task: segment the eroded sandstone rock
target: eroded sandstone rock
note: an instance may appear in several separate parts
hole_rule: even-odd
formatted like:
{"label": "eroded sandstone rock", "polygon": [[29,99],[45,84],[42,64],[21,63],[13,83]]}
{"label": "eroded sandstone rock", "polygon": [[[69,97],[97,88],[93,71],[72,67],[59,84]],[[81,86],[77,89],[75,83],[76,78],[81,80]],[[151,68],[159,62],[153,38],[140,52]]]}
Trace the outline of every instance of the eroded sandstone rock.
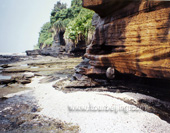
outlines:
{"label": "eroded sandstone rock", "polygon": [[102,69],[101,73],[102,75],[104,70],[106,72],[107,68],[112,67],[117,71],[121,73],[131,74],[142,77],[170,79],[170,15],[170,2],[166,1],[145,1],[147,0],[131,1],[125,2],[125,0],[83,0],[83,6],[87,8],[91,9],[97,12],[100,16],[100,18],[96,25],[96,29],[93,42],[87,47],[85,57],[91,60],[89,62],[91,67],[86,68],[85,75],[92,74],[92,73],[96,74],[96,71],[92,71],[92,68],[100,73],[101,68]]}
{"label": "eroded sandstone rock", "polygon": [[102,17],[104,17],[119,9],[124,7],[130,3],[131,2],[136,0],[83,0],[83,5],[86,9],[87,8],[94,10],[97,13]]}

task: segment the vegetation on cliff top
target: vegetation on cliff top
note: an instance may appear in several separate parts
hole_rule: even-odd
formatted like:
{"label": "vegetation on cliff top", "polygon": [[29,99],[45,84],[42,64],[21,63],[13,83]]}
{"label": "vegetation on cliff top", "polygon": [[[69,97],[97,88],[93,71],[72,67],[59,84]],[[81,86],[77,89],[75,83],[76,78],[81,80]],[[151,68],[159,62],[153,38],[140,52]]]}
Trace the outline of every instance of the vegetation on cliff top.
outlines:
{"label": "vegetation on cliff top", "polygon": [[[51,27],[51,23],[49,22],[48,22],[43,25],[39,34],[38,45],[39,48],[40,46],[41,45],[45,43],[45,44],[48,42],[46,41],[52,39],[53,41],[52,37],[52,33],[50,31]],[[52,42],[47,43],[49,44]]]}
{"label": "vegetation on cliff top", "polygon": [[82,0],[72,0],[70,8],[67,8],[66,4],[59,2],[59,1],[55,4],[53,9],[51,13],[50,22],[48,22],[43,25],[39,34],[38,44],[37,44],[36,48],[40,48],[48,45],[52,45],[52,42],[53,44],[55,34],[56,34],[61,31],[65,32],[65,38],[69,39],[76,43],[76,41],[80,34],[86,39],[87,39],[88,34],[89,30],[93,30],[94,29],[92,26],[91,22],[94,12],[89,10],[82,7]]}
{"label": "vegetation on cliff top", "polygon": [[85,40],[89,39],[88,38],[88,33],[90,30],[94,30],[94,28],[91,23],[92,19],[94,13],[91,11],[84,8],[83,7],[77,17],[68,24],[66,30],[65,34],[65,38],[70,39],[74,42],[77,43],[76,41],[78,40],[79,35],[81,35],[84,39]]}

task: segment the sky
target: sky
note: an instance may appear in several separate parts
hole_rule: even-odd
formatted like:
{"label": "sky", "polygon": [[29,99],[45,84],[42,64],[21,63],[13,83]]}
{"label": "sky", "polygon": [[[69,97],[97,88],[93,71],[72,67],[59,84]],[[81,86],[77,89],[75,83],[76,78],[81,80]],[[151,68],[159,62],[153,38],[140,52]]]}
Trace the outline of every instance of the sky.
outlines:
{"label": "sky", "polygon": [[[50,14],[54,6],[54,4],[56,4],[58,0],[0,0],[0,53],[19,53],[24,52],[27,50],[32,50],[34,47],[38,42],[38,38],[40,30],[43,24],[49,21],[50,21]],[[71,0],[59,0],[64,3],[65,3],[69,6],[70,6]]]}

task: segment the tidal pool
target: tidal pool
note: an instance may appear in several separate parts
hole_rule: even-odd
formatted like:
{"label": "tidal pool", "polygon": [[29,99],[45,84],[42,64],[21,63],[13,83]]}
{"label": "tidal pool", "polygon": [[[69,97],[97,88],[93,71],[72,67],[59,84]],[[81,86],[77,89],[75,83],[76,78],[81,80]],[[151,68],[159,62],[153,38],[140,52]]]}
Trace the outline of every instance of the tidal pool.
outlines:
{"label": "tidal pool", "polygon": [[0,80],[7,80],[11,79],[11,76],[5,75],[0,74]]}
{"label": "tidal pool", "polygon": [[25,64],[23,64],[19,66],[23,67],[27,67],[29,65]]}
{"label": "tidal pool", "polygon": [[34,66],[29,67],[32,68],[38,68],[40,67]]}

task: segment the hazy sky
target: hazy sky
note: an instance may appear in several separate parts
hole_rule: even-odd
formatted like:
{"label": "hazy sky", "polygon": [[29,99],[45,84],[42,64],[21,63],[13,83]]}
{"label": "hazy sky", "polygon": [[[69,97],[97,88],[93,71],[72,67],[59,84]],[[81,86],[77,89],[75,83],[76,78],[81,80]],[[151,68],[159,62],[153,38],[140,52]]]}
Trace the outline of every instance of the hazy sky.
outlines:
{"label": "hazy sky", "polygon": [[[33,46],[37,44],[40,29],[44,23],[50,21],[50,15],[52,8],[53,10],[54,5],[58,0],[0,0],[0,53],[9,53],[25,52],[25,50],[29,50],[33,49]],[[64,3],[66,2],[68,6],[70,6],[71,0],[59,0]]]}

